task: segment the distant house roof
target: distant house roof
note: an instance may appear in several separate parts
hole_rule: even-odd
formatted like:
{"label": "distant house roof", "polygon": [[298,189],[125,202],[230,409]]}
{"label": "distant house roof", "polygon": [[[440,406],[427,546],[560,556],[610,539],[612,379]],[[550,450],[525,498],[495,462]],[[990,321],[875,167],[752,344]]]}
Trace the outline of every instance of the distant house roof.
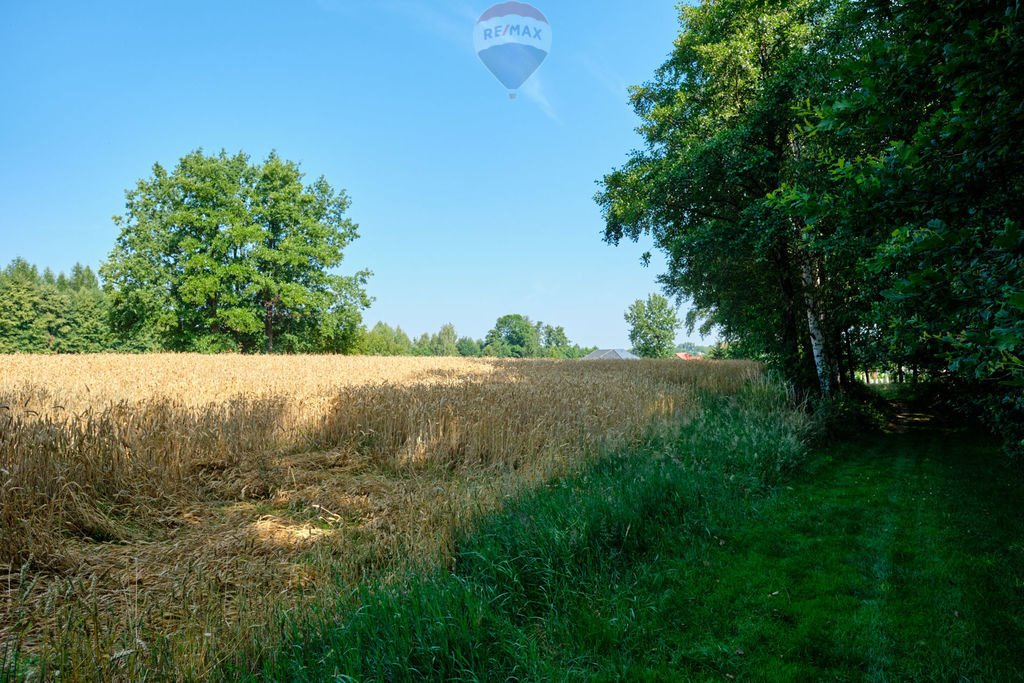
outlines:
{"label": "distant house roof", "polygon": [[695,355],[685,352],[675,354],[677,358],[688,361],[693,360],[701,360],[703,357]]}
{"label": "distant house roof", "polygon": [[584,357],[583,360],[630,360],[639,359],[639,357],[628,351],[621,349],[600,349],[593,352]]}

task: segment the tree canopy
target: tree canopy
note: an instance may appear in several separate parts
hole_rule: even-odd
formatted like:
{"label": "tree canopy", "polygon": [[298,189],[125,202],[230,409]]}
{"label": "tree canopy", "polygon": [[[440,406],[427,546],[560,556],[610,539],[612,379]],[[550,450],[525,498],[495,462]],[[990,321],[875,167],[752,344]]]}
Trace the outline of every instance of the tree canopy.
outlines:
{"label": "tree canopy", "polygon": [[763,354],[780,363],[794,381],[807,386],[814,375],[810,322],[818,323],[814,304],[820,299],[821,279],[814,272],[818,266],[802,240],[803,227],[773,205],[768,195],[799,173],[799,148],[794,139],[798,118],[792,107],[816,87],[817,68],[809,69],[812,26],[823,6],[806,0],[762,2],[728,0],[680,8],[683,30],[668,61],[655,74],[654,80],[632,91],[633,106],[643,121],[640,131],[648,145],[634,154],[624,167],[607,175],[598,198],[606,218],[605,239],[613,243],[649,232],[667,257],[668,270],[659,278],[671,295],[692,301],[689,329],[702,322],[702,332],[716,327],[724,338],[745,337]]}
{"label": "tree canopy", "polygon": [[629,337],[635,353],[642,357],[656,358],[672,356],[675,351],[675,337],[680,324],[676,310],[665,297],[657,294],[650,294],[646,300],[636,300],[625,313],[625,320],[630,326]]}
{"label": "tree canopy", "polygon": [[131,348],[115,338],[108,324],[108,304],[95,273],[87,266],[75,264],[69,274],[61,273],[55,276],[49,269],[40,274],[37,267],[17,257],[0,272],[0,353],[86,353]]}
{"label": "tree canopy", "polygon": [[161,347],[173,350],[345,351],[355,344],[361,320],[360,310],[370,304],[363,287],[370,273],[363,271],[347,277],[332,272],[342,263],[344,248],[357,237],[357,226],[344,215],[350,203],[345,191],[337,191],[322,177],[305,186],[299,166],[272,153],[263,163],[252,163],[245,153],[208,155],[199,149],[183,157],[171,172],[156,164],[152,175],[127,192],[126,213],[114,219],[121,230],[114,249],[100,270],[111,296],[112,320],[116,331],[129,337],[147,329]]}
{"label": "tree canopy", "polygon": [[605,213],[605,239],[613,243],[649,234],[669,262],[661,281],[669,293],[694,303],[688,324],[717,329],[730,348],[769,360],[804,391],[832,392],[853,383],[854,369],[884,366],[966,383],[1014,447],[1024,450],[1024,294],[1021,137],[1024,115],[1021,79],[1010,77],[1022,54],[1020,8],[1012,2],[913,2],[909,0],[722,0],[680,7],[681,31],[670,57],[649,82],[631,90],[646,146],[605,177],[597,199]]}
{"label": "tree canopy", "polygon": [[580,358],[590,351],[571,343],[563,327],[548,325],[539,321],[535,323],[527,316],[520,314],[509,314],[499,318],[483,340],[481,353],[485,356],[527,358],[561,358],[565,359]]}

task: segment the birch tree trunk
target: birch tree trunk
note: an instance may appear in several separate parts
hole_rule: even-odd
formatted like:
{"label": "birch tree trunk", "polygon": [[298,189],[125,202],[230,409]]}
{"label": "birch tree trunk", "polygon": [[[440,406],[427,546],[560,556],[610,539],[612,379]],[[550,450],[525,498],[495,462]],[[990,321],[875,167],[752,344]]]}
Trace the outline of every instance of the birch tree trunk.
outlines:
{"label": "birch tree trunk", "polygon": [[[828,398],[832,393],[833,366],[822,325],[822,318],[817,293],[821,284],[820,277],[810,255],[803,248],[796,256],[800,261],[801,273],[804,286],[805,305],[812,353],[822,395]],[[789,139],[790,152],[793,158],[798,161],[802,158],[802,147],[798,137],[791,135]],[[802,242],[803,224],[792,218],[798,245]]]}
{"label": "birch tree trunk", "polygon": [[802,278],[804,284],[807,316],[811,347],[822,395],[828,397],[832,392],[832,364],[825,341],[825,336],[822,329],[820,313],[816,292],[819,284],[819,279],[816,275],[813,267],[808,260],[804,260],[802,267]]}

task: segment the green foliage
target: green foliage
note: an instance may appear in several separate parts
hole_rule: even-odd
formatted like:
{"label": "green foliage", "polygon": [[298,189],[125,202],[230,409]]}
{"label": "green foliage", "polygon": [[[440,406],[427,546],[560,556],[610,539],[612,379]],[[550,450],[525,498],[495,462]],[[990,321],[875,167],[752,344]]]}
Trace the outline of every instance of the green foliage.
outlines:
{"label": "green foliage", "polygon": [[431,355],[452,357],[461,355],[457,346],[458,336],[454,325],[449,323],[442,326],[438,333],[431,336],[429,344]]}
{"label": "green foliage", "polygon": [[519,314],[501,316],[483,340],[481,354],[485,356],[496,357],[574,359],[581,358],[592,350],[572,344],[563,327],[548,325],[542,322],[533,322],[526,316]]}
{"label": "green foliage", "polygon": [[768,360],[804,391],[813,388],[815,370],[824,393],[835,385],[850,391],[855,370],[888,369],[900,376],[951,377],[979,384],[978,401],[1013,450],[1024,452],[1022,392],[1024,385],[1024,220],[1019,198],[1024,194],[1022,81],[1005,76],[1024,56],[1019,6],[1009,3],[776,0],[730,0],[680,7],[682,30],[672,53],[651,82],[631,91],[647,146],[606,178],[598,198],[606,218],[605,238],[612,243],[649,234],[668,259],[668,271],[660,278],[670,293],[694,302],[689,327],[713,328],[747,355]]}
{"label": "green foliage", "polygon": [[415,356],[432,356],[432,351],[430,341],[430,336],[428,333],[424,333],[414,341],[412,347],[411,354]]}
{"label": "green foliage", "polygon": [[412,342],[406,333],[399,327],[393,328],[382,322],[378,322],[372,329],[362,334],[356,348],[356,353],[364,355],[389,356],[409,355],[412,351]]}
{"label": "green foliage", "polygon": [[630,326],[629,337],[635,353],[643,357],[655,358],[672,356],[674,352],[676,332],[680,326],[676,311],[666,298],[657,294],[650,294],[646,301],[637,299],[625,313],[625,320]]}
{"label": "green foliage", "polygon": [[[801,240],[805,225],[775,206],[767,197],[785,183],[793,183],[802,173],[799,147],[792,144],[797,118],[793,105],[821,87],[819,53],[811,50],[814,24],[820,22],[828,5],[810,0],[761,2],[732,0],[680,7],[682,31],[667,62],[658,69],[652,82],[632,89],[632,103],[642,122],[639,131],[647,142],[646,149],[634,153],[625,166],[606,176],[598,199],[606,219],[605,239],[613,243],[650,234],[667,258],[668,270],[660,279],[670,294],[693,302],[687,323],[691,332],[699,322],[702,333],[717,327],[722,337],[739,341],[772,361],[803,389],[815,385],[807,311],[828,293],[818,291],[834,280],[842,282],[844,274],[828,272],[828,278],[803,278],[822,264]],[[831,306],[815,305],[815,311],[832,311]]]}
{"label": "green foliage", "polygon": [[538,357],[541,347],[541,335],[538,327],[533,324],[528,317],[518,314],[511,314],[500,317],[497,321],[494,328],[487,333],[484,342],[483,354],[487,356],[526,358]]}
{"label": "green foliage", "polygon": [[815,199],[839,225],[871,225],[870,246],[862,255],[862,269],[877,285],[863,324],[879,330],[878,345],[896,364],[922,367],[981,385],[977,398],[1013,451],[1024,453],[1024,413],[1020,398],[1024,377],[1024,245],[1020,197],[1024,191],[1024,166],[1021,162],[1024,88],[1018,79],[1006,79],[1006,68],[1024,57],[1019,7],[997,3],[889,4],[868,0],[846,3],[835,19],[841,34],[856,34],[858,51],[842,63],[842,80],[862,86],[827,98],[807,112],[806,138],[815,141],[823,181]]}
{"label": "green foliage", "polygon": [[[590,351],[571,343],[563,328],[532,322],[524,316],[513,315],[501,318],[486,340],[477,340],[467,336],[460,337],[452,324],[444,324],[437,333],[423,333],[414,342],[399,328],[392,328],[384,323],[379,323],[368,331],[362,331],[355,346],[356,354],[396,356],[401,355],[463,357],[535,357],[568,359],[579,358]],[[499,326],[503,332],[499,334],[497,330]]]}
{"label": "green foliage", "polygon": [[63,273],[55,275],[48,268],[40,275],[38,268],[17,257],[0,272],[0,353],[88,353],[119,349],[108,324],[108,303],[96,276],[89,267],[75,264],[69,277]]}
{"label": "green foliage", "polygon": [[457,340],[456,345],[459,355],[465,357],[477,357],[481,355],[482,351],[482,346],[481,342],[470,337],[461,337]]}
{"label": "green foliage", "polygon": [[[404,352],[390,355],[408,355],[442,357],[456,357],[462,355],[479,355],[479,346],[476,347],[476,353],[463,354],[460,348],[460,341],[465,348],[466,342],[459,339],[455,326],[449,323],[442,326],[438,332],[432,334],[424,333]],[[467,347],[468,352],[473,350]]]}
{"label": "green foliage", "polygon": [[207,156],[200,149],[183,157],[171,173],[155,164],[152,178],[140,180],[135,188],[127,192],[126,213],[114,219],[121,231],[114,249],[101,271],[111,296],[113,324],[119,333],[129,337],[150,329],[163,348],[174,350],[348,351],[355,344],[360,324],[359,310],[370,304],[363,288],[369,275],[365,270],[351,277],[330,273],[341,264],[343,249],[357,237],[356,225],[344,216],[350,201],[343,191],[335,191],[322,176],[307,186],[296,163],[283,160],[273,153],[262,164],[252,164],[244,153]]}
{"label": "green foliage", "polygon": [[580,359],[595,349],[595,347],[582,347],[571,342],[562,326],[552,326],[538,322],[536,325],[542,341],[542,347],[540,351],[540,357],[559,359]]}

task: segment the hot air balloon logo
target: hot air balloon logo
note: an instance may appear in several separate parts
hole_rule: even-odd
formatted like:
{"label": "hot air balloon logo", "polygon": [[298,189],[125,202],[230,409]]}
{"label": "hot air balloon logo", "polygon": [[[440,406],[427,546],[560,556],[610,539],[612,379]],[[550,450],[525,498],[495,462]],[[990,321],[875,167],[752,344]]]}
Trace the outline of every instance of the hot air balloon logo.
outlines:
{"label": "hot air balloon logo", "polygon": [[510,98],[516,98],[516,92],[532,75],[546,58],[551,47],[551,28],[544,14],[530,5],[518,2],[503,2],[493,6],[482,14],[475,25],[474,36],[475,49],[482,62],[509,91]]}

